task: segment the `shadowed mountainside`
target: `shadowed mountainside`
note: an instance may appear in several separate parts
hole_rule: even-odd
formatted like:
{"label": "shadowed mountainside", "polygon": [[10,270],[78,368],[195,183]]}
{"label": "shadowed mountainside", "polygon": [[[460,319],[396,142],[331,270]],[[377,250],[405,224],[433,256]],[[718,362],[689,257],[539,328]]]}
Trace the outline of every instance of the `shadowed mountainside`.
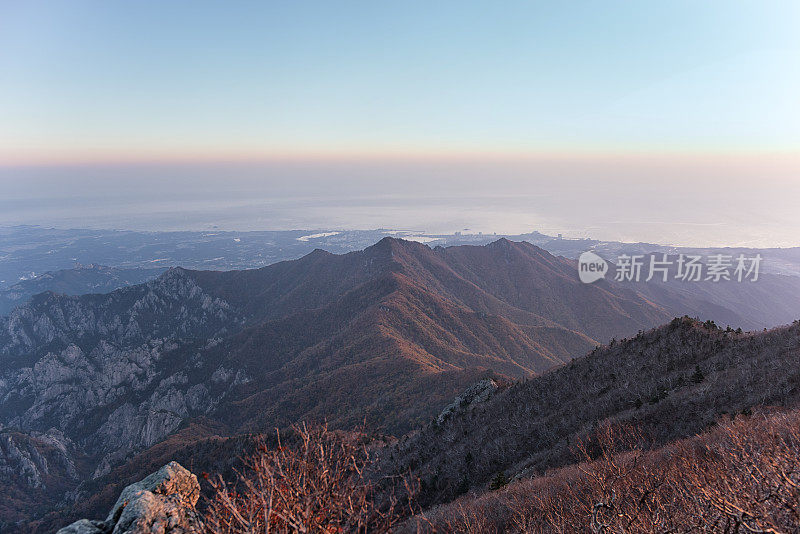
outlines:
{"label": "shadowed mountainside", "polygon": [[417,434],[404,438],[386,461],[386,472],[410,468],[422,478],[424,505],[446,502],[473,488],[483,490],[500,471],[510,477],[536,474],[570,463],[573,445],[603,422],[626,423],[640,429],[656,445],[699,433],[726,414],[737,414],[759,405],[796,406],[800,396],[800,323],[757,334],[741,334],[687,318],[673,320],[670,324],[604,347],[540,377],[511,385],[480,405],[430,425]]}

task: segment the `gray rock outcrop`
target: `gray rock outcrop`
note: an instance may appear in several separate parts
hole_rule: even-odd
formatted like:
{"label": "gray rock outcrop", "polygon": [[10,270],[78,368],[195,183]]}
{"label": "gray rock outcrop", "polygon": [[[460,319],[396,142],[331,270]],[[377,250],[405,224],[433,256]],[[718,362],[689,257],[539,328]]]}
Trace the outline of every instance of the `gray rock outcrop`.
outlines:
{"label": "gray rock outcrop", "polygon": [[202,531],[202,524],[194,508],[200,495],[200,487],[196,476],[177,463],[173,461],[142,480],[126,487],[104,521],[81,519],[59,530],[57,534],[185,534],[198,533]]}
{"label": "gray rock outcrop", "polygon": [[491,379],[486,378],[472,385],[460,395],[450,404],[444,408],[437,418],[437,424],[441,424],[455,413],[468,410],[478,404],[484,402],[490,398],[494,392],[498,389],[498,385]]}

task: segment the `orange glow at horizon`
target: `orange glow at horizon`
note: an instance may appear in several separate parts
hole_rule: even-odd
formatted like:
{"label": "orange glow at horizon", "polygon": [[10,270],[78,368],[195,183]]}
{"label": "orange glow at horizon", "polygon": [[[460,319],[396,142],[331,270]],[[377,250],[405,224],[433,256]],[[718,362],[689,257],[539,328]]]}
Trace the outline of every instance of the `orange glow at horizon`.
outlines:
{"label": "orange glow at horizon", "polygon": [[207,163],[212,164],[236,164],[340,162],[467,162],[471,161],[520,163],[582,161],[652,161],[667,164],[673,163],[682,164],[691,163],[700,165],[736,162],[758,164],[800,165],[800,149],[750,150],[718,149],[714,150],[656,149],[557,149],[533,150],[484,150],[464,148],[434,150],[414,147],[383,149],[282,149],[276,150],[254,149],[226,149],[216,150],[201,148],[178,150],[145,150],[135,151],[118,149],[46,151],[24,150],[0,150],[0,167],[41,167],[113,165],[173,165]]}

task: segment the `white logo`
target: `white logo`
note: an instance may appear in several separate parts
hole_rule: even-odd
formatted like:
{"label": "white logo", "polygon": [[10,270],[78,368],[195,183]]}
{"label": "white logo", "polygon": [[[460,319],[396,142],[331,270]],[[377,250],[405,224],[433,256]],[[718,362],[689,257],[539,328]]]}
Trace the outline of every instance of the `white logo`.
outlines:
{"label": "white logo", "polygon": [[606,261],[595,253],[590,251],[586,251],[579,256],[578,263],[578,267],[579,277],[581,282],[589,284],[605,277],[608,270],[608,265]]}
{"label": "white logo", "polygon": [[[705,259],[700,255],[680,254],[674,257],[662,252],[662,254],[621,254],[616,258],[614,280],[618,282],[649,282],[654,279],[666,284],[670,279],[686,282],[716,282],[725,281],[730,282],[757,281],[759,277],[759,270],[763,259],[760,253],[750,257],[741,254],[737,256],[720,254],[708,254]],[[606,276],[609,270],[609,264],[594,252],[588,251],[580,255],[578,261],[579,278],[584,283],[592,283]],[[678,273],[673,275],[673,270]]]}

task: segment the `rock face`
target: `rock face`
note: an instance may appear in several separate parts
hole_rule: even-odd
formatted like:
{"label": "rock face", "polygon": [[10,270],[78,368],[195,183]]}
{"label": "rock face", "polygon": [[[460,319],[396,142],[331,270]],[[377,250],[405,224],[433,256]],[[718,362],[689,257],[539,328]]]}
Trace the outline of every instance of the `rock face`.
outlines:
{"label": "rock face", "polygon": [[[14,485],[20,494],[36,490],[51,494],[62,491],[49,476],[55,458],[60,479],[75,481],[102,474],[115,462],[125,457],[133,450],[149,447],[174,431],[184,419],[209,413],[233,379],[215,384],[213,393],[205,383],[216,368],[201,369],[196,357],[207,341],[237,331],[243,325],[240,315],[223,300],[208,294],[183,269],[172,269],[154,281],[102,295],[71,296],[42,293],[7,317],[0,317],[0,485]],[[47,463],[40,458],[41,449],[53,450]],[[79,462],[80,457],[89,457],[89,462]]]}
{"label": "rock face", "polygon": [[126,486],[105,521],[81,519],[59,530],[57,534],[188,534],[201,532],[202,524],[195,510],[195,505],[199,497],[200,489],[196,476],[174,461],[139,482]]}
{"label": "rock face", "polygon": [[449,405],[444,408],[437,418],[437,424],[441,424],[454,414],[466,411],[478,404],[487,401],[498,388],[498,385],[491,379],[484,379],[472,385],[460,395]]}
{"label": "rock face", "polygon": [[60,432],[54,429],[47,433],[34,432],[27,434],[10,431],[0,431],[0,476],[15,477],[26,487],[32,489],[38,489],[44,487],[49,476],[59,476],[72,480],[78,480],[78,474],[72,458],[74,451],[74,444]]}

